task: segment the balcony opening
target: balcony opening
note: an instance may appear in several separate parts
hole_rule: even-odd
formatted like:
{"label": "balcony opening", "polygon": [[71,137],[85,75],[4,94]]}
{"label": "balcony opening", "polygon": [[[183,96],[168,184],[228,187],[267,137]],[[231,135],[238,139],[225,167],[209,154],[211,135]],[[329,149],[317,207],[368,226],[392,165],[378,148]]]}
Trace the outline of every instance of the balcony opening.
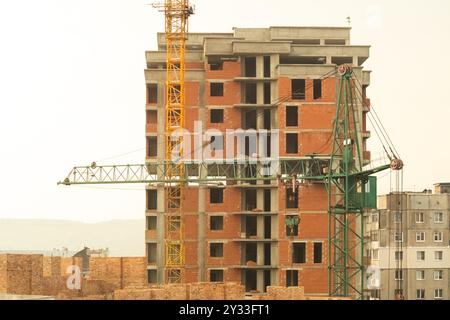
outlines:
{"label": "balcony opening", "polygon": [[257,236],[257,217],[255,216],[248,216],[247,218],[246,216],[245,230],[246,238],[253,238]]}
{"label": "balcony opening", "polygon": [[253,129],[256,130],[257,118],[256,114],[256,110],[250,110],[243,112],[244,122],[244,129],[247,130]]}
{"label": "balcony opening", "polygon": [[148,264],[156,264],[157,258],[157,244],[155,243],[147,243],[147,252]]}
{"label": "balcony opening", "polygon": [[353,58],[351,57],[332,57],[332,64],[340,65],[345,64],[352,64],[353,62]]}
{"label": "balcony opening", "polygon": [[265,216],[264,219],[264,238],[267,239],[271,239],[271,224],[272,220],[270,216]]}
{"label": "balcony opening", "polygon": [[255,243],[246,243],[245,246],[245,264],[248,266],[254,264],[252,265],[256,265],[257,259],[257,244]]}
{"label": "balcony opening", "polygon": [[210,257],[215,257],[213,258],[219,257],[223,257],[223,243],[210,243]]}
{"label": "balcony opening", "polygon": [[247,77],[256,77],[256,57],[246,57],[244,60],[244,66],[245,72],[244,76]]}
{"label": "balcony opening", "polygon": [[264,192],[264,212],[271,212],[271,190],[269,189],[265,189]]}
{"label": "balcony opening", "polygon": [[211,109],[210,112],[210,122],[216,124],[225,122],[224,121],[224,109]]}
{"label": "balcony opening", "polygon": [[214,231],[218,231],[223,230],[224,218],[223,216],[211,216],[210,219],[210,230]]}
{"label": "balcony opening", "polygon": [[224,83],[220,83],[216,82],[218,83],[210,83],[210,95],[213,97],[222,97],[224,94]]}
{"label": "balcony opening", "polygon": [[286,273],[286,287],[298,286],[298,270],[287,270]]}
{"label": "balcony opening", "polygon": [[346,40],[344,39],[326,39],[325,41],[325,45],[346,45]]}
{"label": "balcony opening", "polygon": [[224,282],[224,270],[210,270],[210,282]]}
{"label": "balcony opening", "polygon": [[245,192],[244,205],[245,211],[252,211],[256,209],[257,207],[257,201],[256,190],[246,190]]}
{"label": "balcony opening", "polygon": [[298,134],[296,133],[290,133],[286,134],[286,153],[291,154],[297,154],[298,152]]}
{"label": "balcony opening", "polygon": [[148,282],[148,284],[157,284],[157,270],[147,270]]}
{"label": "balcony opening", "polygon": [[152,158],[157,157],[157,137],[155,136],[149,136],[151,137],[147,137],[147,157]]}
{"label": "balcony opening", "polygon": [[149,125],[156,124],[157,122],[157,110],[149,110],[146,112],[147,124]]}
{"label": "balcony opening", "polygon": [[155,216],[148,216],[147,219],[147,230],[151,231],[155,231],[157,228],[157,217]]}
{"label": "balcony opening", "polygon": [[270,56],[264,56],[264,77],[266,78],[270,78],[271,76],[271,61]]}
{"label": "balcony opening", "polygon": [[158,85],[156,84],[147,84],[147,103],[150,104],[154,104],[158,103]]}
{"label": "balcony opening", "polygon": [[224,189],[222,188],[213,188],[211,189],[210,190],[210,203],[213,204],[221,204],[223,203],[224,193]]}
{"label": "balcony opening", "polygon": [[323,263],[322,262],[322,243],[314,243],[314,263],[319,264]]}
{"label": "balcony opening", "polygon": [[245,270],[245,284],[246,292],[255,292],[257,289],[257,274],[256,270]]}
{"label": "balcony opening", "polygon": [[264,246],[264,265],[266,266],[270,266],[271,264],[271,244],[269,243],[265,243]]}
{"label": "balcony opening", "polygon": [[147,190],[147,210],[157,210],[157,190]]}
{"label": "balcony opening", "polygon": [[292,259],[293,263],[301,264],[306,263],[306,243],[293,243],[292,246],[293,246]]}
{"label": "balcony opening", "polygon": [[286,106],[286,126],[291,127],[297,127],[298,125],[298,107],[296,106]]}
{"label": "balcony opening", "polygon": [[289,209],[298,209],[298,202],[299,196],[298,198],[299,189],[298,187],[293,190],[291,187],[287,187],[286,190],[286,208]]}
{"label": "balcony opening", "polygon": [[255,83],[246,83],[244,87],[245,89],[245,102],[243,103],[250,104],[256,104],[257,102],[257,84]]}
{"label": "balcony opening", "polygon": [[264,270],[264,291],[265,293],[267,291],[267,287],[271,285],[271,271],[269,270]]}
{"label": "balcony opening", "polygon": [[322,80],[320,79],[317,79],[313,80],[313,95],[314,100],[316,100],[322,98]]}
{"label": "balcony opening", "polygon": [[271,99],[271,83],[269,82],[265,82],[264,85],[264,104],[271,104],[272,100]]}
{"label": "balcony opening", "polygon": [[292,99],[295,100],[304,100],[305,98],[306,87],[306,83],[305,79],[293,79],[291,80],[292,94]]}

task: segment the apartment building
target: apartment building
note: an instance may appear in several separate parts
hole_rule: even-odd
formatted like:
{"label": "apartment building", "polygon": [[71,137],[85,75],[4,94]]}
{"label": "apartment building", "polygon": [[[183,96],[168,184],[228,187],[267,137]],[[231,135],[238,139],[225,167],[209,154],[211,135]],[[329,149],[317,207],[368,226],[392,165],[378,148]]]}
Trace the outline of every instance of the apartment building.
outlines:
{"label": "apartment building", "polygon": [[449,300],[450,274],[450,245],[449,241],[450,227],[450,183],[435,184],[434,194],[430,189],[422,192],[407,192],[400,194],[393,193],[379,197],[379,211],[374,211],[367,218],[367,231],[370,236],[369,248],[371,255],[371,264],[379,267],[381,271],[380,289],[372,290],[370,297],[380,299],[395,299],[396,289],[401,285],[405,299],[410,300]]}
{"label": "apartment building", "polygon": [[[207,159],[234,160],[237,152],[229,147],[222,134],[228,129],[267,131],[274,135],[262,144],[267,156],[274,157],[281,161],[296,161],[313,155],[327,157],[331,152],[332,123],[336,113],[336,65],[352,64],[354,73],[361,83],[356,85],[366,101],[365,92],[370,83],[370,72],[362,68],[369,55],[369,46],[350,45],[350,28],[318,27],[271,27],[262,29],[235,28],[232,33],[190,33],[187,41],[186,68],[186,129],[190,132],[217,132],[206,139]],[[248,291],[264,292],[268,285],[304,286],[307,294],[328,294],[328,242],[327,192],[323,183],[287,186],[279,181],[255,180],[223,184],[188,184],[185,188],[181,205],[184,219],[185,259],[185,282],[226,281],[243,283]],[[146,52],[147,66],[145,73],[147,92],[146,117],[147,165],[164,162],[166,52],[165,33],[158,35],[158,50]],[[164,220],[165,208],[164,185],[147,185],[146,210],[147,225],[146,240],[149,283],[165,283]],[[370,161],[370,153],[366,148],[366,141],[370,136],[365,127],[365,117],[370,108],[358,103],[358,115],[361,125],[361,146],[365,161]],[[255,152],[246,140],[243,147],[245,156],[252,157]],[[201,165],[191,175],[204,176],[208,173]],[[273,131],[278,130],[276,140]],[[259,135],[257,145],[261,146]]]}

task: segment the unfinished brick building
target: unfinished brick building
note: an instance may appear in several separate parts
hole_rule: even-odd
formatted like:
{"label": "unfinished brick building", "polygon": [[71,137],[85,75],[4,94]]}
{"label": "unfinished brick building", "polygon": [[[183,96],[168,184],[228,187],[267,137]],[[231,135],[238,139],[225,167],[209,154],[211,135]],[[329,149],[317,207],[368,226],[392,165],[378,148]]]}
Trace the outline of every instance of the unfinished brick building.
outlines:
{"label": "unfinished brick building", "polygon": [[[361,79],[360,90],[363,96],[370,81],[370,72],[363,70],[363,64],[369,56],[369,46],[354,46],[350,44],[350,28],[306,27],[273,27],[265,29],[235,28],[233,33],[190,33],[187,43],[186,66],[186,129],[193,133],[199,120],[201,133],[211,128],[224,132],[229,129],[279,130],[279,141],[271,141],[266,149],[269,156],[276,155],[281,162],[312,157],[327,159],[331,151],[332,124],[336,108],[336,76],[332,74],[338,64],[351,64],[356,78]],[[328,207],[327,192],[323,183],[289,186],[279,180],[257,180],[223,184],[193,183],[186,186],[183,195],[182,206],[185,242],[185,282],[241,282],[248,291],[264,292],[267,286],[304,286],[306,294],[328,294],[327,270],[328,266]],[[165,156],[165,96],[166,58],[165,33],[158,35],[158,51],[146,52],[147,66],[145,73],[147,90],[146,118],[147,164],[163,163]],[[148,283],[165,283],[164,219],[165,205],[164,186],[156,183],[147,186],[146,209],[147,224],[146,239],[148,266]],[[213,136],[208,147],[210,154],[230,160],[235,156],[235,150],[227,153],[228,146],[220,136]],[[369,136],[365,124],[365,115],[369,110],[366,106],[358,105],[362,138],[359,142],[364,153],[364,161],[370,161],[370,154],[366,149],[366,141]],[[291,227],[286,227],[286,217],[299,217],[300,223]],[[197,175],[204,176],[209,174],[199,165]],[[253,152],[246,143],[245,154],[252,158]]]}

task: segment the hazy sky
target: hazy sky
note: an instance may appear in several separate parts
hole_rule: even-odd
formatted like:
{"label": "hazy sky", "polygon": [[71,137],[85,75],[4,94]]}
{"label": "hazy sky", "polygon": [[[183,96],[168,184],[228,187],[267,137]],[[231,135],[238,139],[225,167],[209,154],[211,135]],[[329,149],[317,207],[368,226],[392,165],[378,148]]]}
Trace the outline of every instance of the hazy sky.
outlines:
{"label": "hazy sky", "polygon": [[[57,187],[56,182],[64,178],[74,165],[84,165],[144,147],[145,143],[145,85],[144,80],[145,50],[156,50],[156,32],[163,31],[163,16],[141,0],[20,0],[0,0],[0,169],[0,218],[45,218],[96,221],[120,218],[142,218],[144,213],[144,193],[141,186],[134,186],[128,191],[112,189],[125,187]],[[191,18],[190,27],[192,32],[231,32],[233,27],[263,27],[284,25],[313,26],[347,26],[346,16],[352,17],[352,44],[371,44],[371,57],[364,65],[373,71],[369,96],[405,163],[405,188],[420,190],[431,187],[433,183],[450,180],[450,104],[448,99],[450,66],[450,2],[446,0],[412,1],[319,0],[311,1],[226,0],[195,0],[196,14]],[[142,150],[124,157],[111,159],[102,163],[142,163],[146,152]],[[389,191],[389,176],[383,175],[380,186],[382,192]],[[371,145],[376,153],[381,151],[374,136]]]}

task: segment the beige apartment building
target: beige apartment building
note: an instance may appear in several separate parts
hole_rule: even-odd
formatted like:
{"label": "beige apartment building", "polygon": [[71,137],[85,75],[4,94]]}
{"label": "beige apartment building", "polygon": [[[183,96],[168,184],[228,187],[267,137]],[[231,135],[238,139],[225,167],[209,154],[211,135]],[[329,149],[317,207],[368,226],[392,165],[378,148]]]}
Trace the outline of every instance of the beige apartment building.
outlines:
{"label": "beige apartment building", "polygon": [[371,299],[394,300],[398,289],[401,288],[405,300],[448,300],[450,296],[450,245],[449,241],[450,227],[450,183],[435,184],[435,190],[425,190],[421,192],[415,192],[393,193],[380,196],[378,200],[378,209],[367,216],[366,225],[367,249],[371,265],[379,267],[381,276],[379,289],[373,289],[369,291]]}

